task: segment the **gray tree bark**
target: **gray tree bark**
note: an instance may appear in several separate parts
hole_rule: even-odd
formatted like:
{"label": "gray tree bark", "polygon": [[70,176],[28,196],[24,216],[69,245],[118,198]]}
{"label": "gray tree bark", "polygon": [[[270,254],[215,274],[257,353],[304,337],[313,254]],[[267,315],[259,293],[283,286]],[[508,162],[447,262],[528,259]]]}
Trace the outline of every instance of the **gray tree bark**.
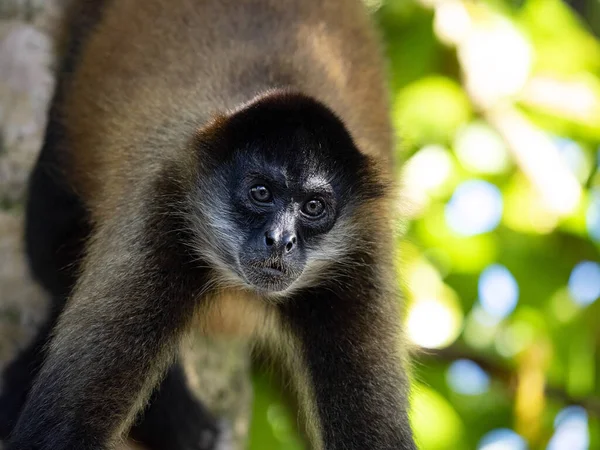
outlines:
{"label": "gray tree bark", "polygon": [[[46,122],[46,115],[54,84],[56,61],[54,50],[57,28],[67,0],[0,0],[0,371],[32,339],[39,325],[44,321],[48,308],[48,297],[31,279],[26,266],[22,245],[23,217],[23,205],[28,174],[41,146]],[[197,394],[213,411],[230,425],[234,450],[244,448],[249,425],[251,398],[251,387],[249,379],[249,358],[246,346],[243,342],[220,341],[196,336],[184,359],[191,385]]]}

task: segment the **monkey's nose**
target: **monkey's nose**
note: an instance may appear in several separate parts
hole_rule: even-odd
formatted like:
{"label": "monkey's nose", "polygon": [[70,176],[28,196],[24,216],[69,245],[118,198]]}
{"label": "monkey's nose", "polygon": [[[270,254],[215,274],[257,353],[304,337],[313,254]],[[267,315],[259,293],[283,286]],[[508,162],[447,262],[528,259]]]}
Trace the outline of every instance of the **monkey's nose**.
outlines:
{"label": "monkey's nose", "polygon": [[273,247],[280,248],[287,254],[291,253],[297,245],[297,236],[293,233],[283,233],[283,234],[273,231],[267,231],[265,234],[265,243],[266,247],[272,250]]}

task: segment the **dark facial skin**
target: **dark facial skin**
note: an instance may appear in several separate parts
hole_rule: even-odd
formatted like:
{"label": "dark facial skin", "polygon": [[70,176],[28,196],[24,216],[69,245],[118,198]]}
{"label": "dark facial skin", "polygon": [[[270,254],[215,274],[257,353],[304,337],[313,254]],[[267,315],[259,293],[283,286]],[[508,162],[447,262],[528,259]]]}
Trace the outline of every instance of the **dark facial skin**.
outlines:
{"label": "dark facial skin", "polygon": [[324,174],[294,173],[294,169],[271,161],[264,164],[255,164],[256,158],[236,158],[235,168],[231,173],[235,175],[230,179],[231,187],[231,200],[234,211],[236,227],[241,235],[243,243],[238,256],[240,275],[250,284],[263,291],[274,292],[286,290],[301,275],[305,267],[307,256],[307,247],[333,226],[336,218],[336,195],[331,185],[327,183]]}
{"label": "dark facial skin", "polygon": [[290,95],[272,98],[249,107],[209,128],[199,145],[204,155],[212,155],[202,165],[209,178],[199,177],[199,195],[194,204],[201,205],[202,222],[211,222],[217,229],[211,232],[216,240],[228,245],[208,243],[220,260],[240,281],[264,293],[286,292],[303,274],[312,260],[326,258],[333,253],[323,238],[332,229],[340,216],[365,199],[379,195],[379,186],[369,181],[369,160],[359,152],[340,120],[326,108],[308,98]]}

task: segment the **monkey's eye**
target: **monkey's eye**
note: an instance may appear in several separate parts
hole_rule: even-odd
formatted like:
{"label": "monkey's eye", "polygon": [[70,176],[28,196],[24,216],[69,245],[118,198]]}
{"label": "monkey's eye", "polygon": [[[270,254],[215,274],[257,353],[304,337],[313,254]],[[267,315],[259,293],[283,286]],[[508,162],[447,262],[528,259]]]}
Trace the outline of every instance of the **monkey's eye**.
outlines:
{"label": "monkey's eye", "polygon": [[319,217],[323,212],[325,208],[323,201],[316,199],[311,199],[304,204],[302,208],[302,212],[307,215],[314,218]]}
{"label": "monkey's eye", "polygon": [[269,203],[272,199],[272,195],[270,190],[266,186],[262,185],[256,185],[250,189],[250,195],[253,200],[259,203]]}

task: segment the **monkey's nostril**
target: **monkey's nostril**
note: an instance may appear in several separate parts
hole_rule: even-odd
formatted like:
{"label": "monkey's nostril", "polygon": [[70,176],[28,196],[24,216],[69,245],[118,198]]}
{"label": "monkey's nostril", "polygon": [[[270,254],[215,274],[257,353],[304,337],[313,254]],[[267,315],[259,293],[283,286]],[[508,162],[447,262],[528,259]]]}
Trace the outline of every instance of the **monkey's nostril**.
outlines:
{"label": "monkey's nostril", "polygon": [[271,234],[268,232],[266,233],[265,234],[265,242],[268,247],[273,246],[275,243],[275,241]]}
{"label": "monkey's nostril", "polygon": [[296,236],[294,235],[290,236],[292,237],[288,237],[287,242],[285,246],[285,250],[287,253],[291,252],[296,244],[297,240]]}

